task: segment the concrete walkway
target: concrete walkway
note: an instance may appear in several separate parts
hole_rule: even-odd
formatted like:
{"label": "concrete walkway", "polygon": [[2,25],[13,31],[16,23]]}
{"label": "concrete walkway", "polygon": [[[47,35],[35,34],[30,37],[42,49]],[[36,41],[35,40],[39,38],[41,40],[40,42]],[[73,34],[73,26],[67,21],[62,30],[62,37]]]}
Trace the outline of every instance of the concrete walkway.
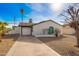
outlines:
{"label": "concrete walkway", "polygon": [[15,43],[9,51],[6,56],[60,56],[60,55],[46,45],[41,41],[40,40],[35,38],[36,37],[20,37]]}

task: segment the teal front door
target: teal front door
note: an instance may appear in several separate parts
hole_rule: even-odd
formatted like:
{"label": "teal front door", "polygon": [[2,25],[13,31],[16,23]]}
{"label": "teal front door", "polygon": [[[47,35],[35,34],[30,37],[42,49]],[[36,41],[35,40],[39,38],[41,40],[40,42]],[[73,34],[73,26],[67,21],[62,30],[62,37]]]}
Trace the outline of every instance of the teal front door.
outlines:
{"label": "teal front door", "polygon": [[49,27],[48,32],[48,34],[53,34],[54,32],[54,28],[53,27]]}

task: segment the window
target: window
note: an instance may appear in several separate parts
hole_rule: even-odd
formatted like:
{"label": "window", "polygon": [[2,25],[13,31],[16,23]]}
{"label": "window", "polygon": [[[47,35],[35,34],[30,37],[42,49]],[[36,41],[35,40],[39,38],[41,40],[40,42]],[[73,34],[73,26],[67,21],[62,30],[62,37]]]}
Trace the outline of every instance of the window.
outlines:
{"label": "window", "polygon": [[48,29],[44,29],[43,32],[43,34],[48,34]]}

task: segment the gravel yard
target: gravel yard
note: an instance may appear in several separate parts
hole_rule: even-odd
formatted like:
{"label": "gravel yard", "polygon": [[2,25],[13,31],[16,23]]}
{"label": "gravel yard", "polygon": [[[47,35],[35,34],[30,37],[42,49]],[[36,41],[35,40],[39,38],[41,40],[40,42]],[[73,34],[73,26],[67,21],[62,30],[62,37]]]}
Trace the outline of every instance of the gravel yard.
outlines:
{"label": "gravel yard", "polygon": [[76,45],[76,40],[75,36],[71,35],[63,35],[62,37],[54,38],[56,37],[52,38],[37,38],[39,39],[45,43],[46,45],[53,49],[61,55],[66,56],[73,56],[78,55],[79,57],[79,48],[75,47]]}
{"label": "gravel yard", "polygon": [[15,35],[14,36],[12,35],[8,36],[5,36],[1,38],[0,39],[3,41],[1,42],[0,43],[0,56],[2,56],[6,55],[6,54],[12,46],[17,39],[19,37]]}

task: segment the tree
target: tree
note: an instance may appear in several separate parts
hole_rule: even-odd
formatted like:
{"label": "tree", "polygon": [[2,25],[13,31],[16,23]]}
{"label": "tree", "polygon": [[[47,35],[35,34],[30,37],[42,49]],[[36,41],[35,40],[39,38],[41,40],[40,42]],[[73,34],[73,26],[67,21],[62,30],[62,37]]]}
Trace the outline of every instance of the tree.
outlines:
{"label": "tree", "polygon": [[[6,30],[6,26],[9,25],[5,22],[0,22],[0,36],[3,36]],[[1,41],[1,40],[0,39],[0,41]]]}
{"label": "tree", "polygon": [[8,24],[5,22],[0,22],[0,31],[1,35],[3,35],[5,31],[6,27]]}
{"label": "tree", "polygon": [[[23,22],[24,10],[23,8],[21,9],[20,10],[22,17],[22,22]],[[21,36],[22,34],[22,26],[21,28]]]}
{"label": "tree", "polygon": [[23,22],[24,10],[23,8],[21,9],[20,10],[22,17],[22,22]]}
{"label": "tree", "polygon": [[69,25],[71,27],[75,30],[76,34],[75,32],[77,40],[77,47],[79,47],[79,10],[78,6],[79,6],[78,4],[74,4],[73,6],[69,6],[69,7],[65,12],[67,13],[63,15],[64,14],[60,14],[65,17],[65,20]]}

